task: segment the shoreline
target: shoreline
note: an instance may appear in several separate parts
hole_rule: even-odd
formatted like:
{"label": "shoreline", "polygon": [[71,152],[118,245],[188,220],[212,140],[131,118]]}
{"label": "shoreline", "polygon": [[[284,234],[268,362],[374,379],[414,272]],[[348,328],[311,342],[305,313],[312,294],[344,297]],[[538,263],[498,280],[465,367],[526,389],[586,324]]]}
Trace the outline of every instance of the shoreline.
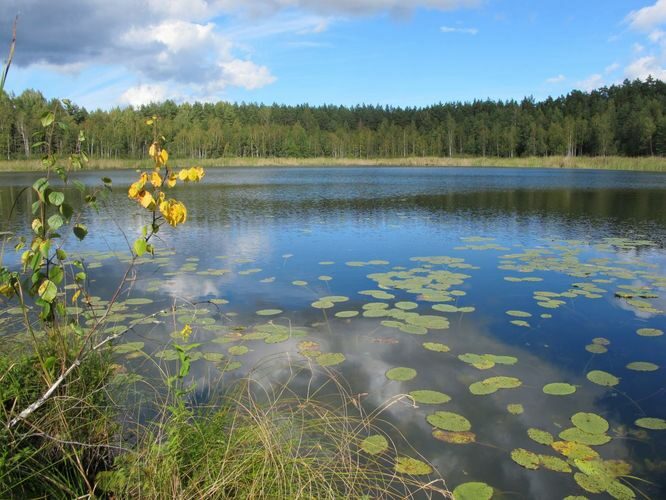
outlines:
{"label": "shoreline", "polygon": [[[528,168],[535,169],[544,168],[640,171],[645,172],[666,172],[666,157],[621,157],[617,156],[599,157],[554,157],[528,157],[508,158],[486,157],[421,157],[361,159],[357,158],[331,158],[327,157],[307,158],[251,158],[181,159],[173,159],[172,163],[175,167],[197,165],[209,168],[254,167],[355,167],[471,167]],[[152,163],[148,160],[112,159],[92,159],[85,168],[89,170],[125,170],[150,167]],[[28,172],[44,170],[39,159],[32,160],[0,160],[0,172]]]}

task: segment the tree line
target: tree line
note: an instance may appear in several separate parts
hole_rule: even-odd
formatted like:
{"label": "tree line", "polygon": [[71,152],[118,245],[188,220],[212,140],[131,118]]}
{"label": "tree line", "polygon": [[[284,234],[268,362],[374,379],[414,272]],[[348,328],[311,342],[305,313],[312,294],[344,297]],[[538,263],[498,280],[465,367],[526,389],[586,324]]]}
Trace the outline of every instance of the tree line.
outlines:
{"label": "tree line", "polygon": [[[395,158],[415,156],[488,156],[505,157],[528,156],[603,156],[610,155],[633,156],[666,155],[666,82],[648,78],[605,87],[589,92],[575,90],[564,96],[537,101],[532,98],[504,101],[482,100],[442,103],[420,108],[362,105],[351,107],[330,105],[314,106],[263,105],[248,103],[176,103],[170,100],[143,106],[89,111],[74,104],[65,107],[57,100],[47,100],[39,91],[27,90],[18,95],[0,94],[0,159],[39,158],[50,140],[55,151],[73,151],[81,129],[86,137],[82,150],[92,159],[122,158],[137,159],[147,158],[152,136],[144,121],[155,115],[160,117],[160,128],[171,154],[179,158],[272,157]],[[47,137],[40,122],[43,114],[56,109],[66,124]]]}

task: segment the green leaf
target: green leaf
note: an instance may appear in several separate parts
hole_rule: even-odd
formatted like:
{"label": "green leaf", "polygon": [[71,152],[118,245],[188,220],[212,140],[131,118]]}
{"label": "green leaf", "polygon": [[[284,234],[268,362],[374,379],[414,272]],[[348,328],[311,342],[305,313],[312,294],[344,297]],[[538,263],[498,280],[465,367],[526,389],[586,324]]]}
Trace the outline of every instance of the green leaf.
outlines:
{"label": "green leaf", "polygon": [[65,220],[69,221],[71,218],[73,214],[73,209],[69,204],[65,203],[63,203],[59,208],[61,213],[65,219]]}
{"label": "green leaf", "polygon": [[63,269],[59,266],[54,266],[49,269],[48,278],[57,285],[61,283],[64,278],[64,273]]}
{"label": "green leaf", "polygon": [[61,249],[57,249],[56,251],[56,255],[58,259],[62,261],[66,260],[67,256],[66,252],[65,251]]}
{"label": "green leaf", "polygon": [[65,197],[64,193],[55,191],[53,192],[52,192],[48,195],[48,199],[51,204],[55,206],[61,206],[64,201]]}
{"label": "green leaf", "polygon": [[49,280],[43,281],[38,290],[38,294],[41,299],[49,303],[53,302],[55,300],[57,293],[57,288],[56,284]]}
{"label": "green leaf", "polygon": [[33,189],[40,195],[40,199],[43,199],[43,195],[45,190],[49,187],[49,183],[47,179],[45,178],[38,178],[33,184]]}
{"label": "green leaf", "polygon": [[55,116],[53,112],[49,111],[48,111],[41,115],[41,122],[42,126],[46,128],[47,127],[51,125],[54,121],[55,120]]}
{"label": "green leaf", "polygon": [[73,231],[76,237],[80,240],[82,240],[87,236],[88,232],[87,227],[83,224],[76,224],[73,229]]}
{"label": "green leaf", "polygon": [[64,223],[64,221],[61,215],[59,214],[53,214],[47,221],[49,226],[51,230],[56,230],[60,228]]}
{"label": "green leaf", "polygon": [[138,257],[141,257],[146,252],[147,248],[147,243],[145,239],[143,238],[138,238],[134,243],[133,247],[134,251]]}
{"label": "green leaf", "polygon": [[83,193],[86,189],[85,184],[77,180],[76,179],[73,183],[74,187],[79,191]]}

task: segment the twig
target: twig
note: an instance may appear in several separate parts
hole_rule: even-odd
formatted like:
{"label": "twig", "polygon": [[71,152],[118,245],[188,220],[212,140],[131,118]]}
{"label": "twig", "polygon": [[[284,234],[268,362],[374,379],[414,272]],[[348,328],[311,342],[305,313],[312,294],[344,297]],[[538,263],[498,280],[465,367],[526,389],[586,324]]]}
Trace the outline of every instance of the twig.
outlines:
{"label": "twig", "polygon": [[9,55],[5,65],[0,83],[0,92],[3,91],[7,75],[13,59],[15,49],[16,41],[16,31],[18,19],[18,15],[14,19],[13,28],[12,41],[10,45]]}

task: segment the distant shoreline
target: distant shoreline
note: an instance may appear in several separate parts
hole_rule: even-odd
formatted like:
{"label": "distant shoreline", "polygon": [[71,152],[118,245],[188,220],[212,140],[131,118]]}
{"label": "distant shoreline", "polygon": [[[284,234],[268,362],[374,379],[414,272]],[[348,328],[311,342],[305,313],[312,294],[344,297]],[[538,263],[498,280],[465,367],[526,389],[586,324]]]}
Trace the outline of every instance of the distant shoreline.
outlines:
{"label": "distant shoreline", "polygon": [[[487,167],[544,168],[614,170],[657,172],[666,172],[666,157],[638,157],[634,158],[614,156],[602,157],[554,157],[531,157],[509,158],[485,157],[421,157],[361,159],[357,158],[330,158],[326,157],[312,158],[222,158],[198,160],[194,159],[172,159],[170,163],[175,167],[197,165],[209,168],[216,167],[311,167],[347,166],[436,167]],[[109,159],[91,159],[86,168],[91,170],[148,168],[152,163],[146,160]],[[0,172],[18,172],[39,171],[43,169],[39,160],[0,160]]]}

